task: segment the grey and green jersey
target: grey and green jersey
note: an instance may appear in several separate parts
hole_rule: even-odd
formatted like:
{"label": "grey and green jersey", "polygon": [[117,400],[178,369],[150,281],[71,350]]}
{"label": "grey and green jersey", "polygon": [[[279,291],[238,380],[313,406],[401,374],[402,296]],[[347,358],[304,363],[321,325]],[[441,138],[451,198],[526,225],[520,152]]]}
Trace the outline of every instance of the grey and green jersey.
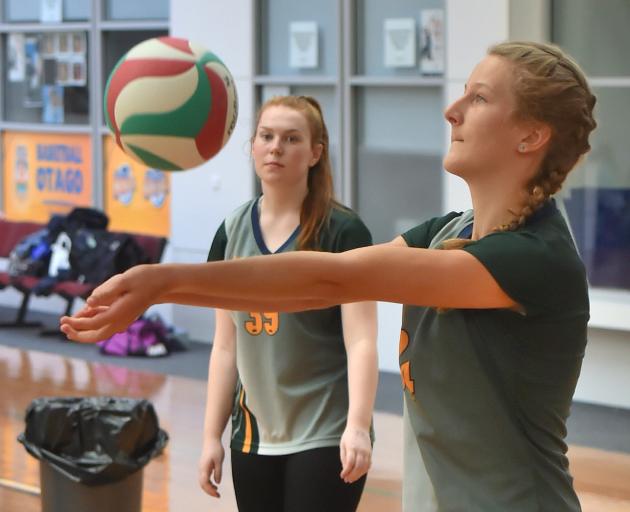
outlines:
{"label": "grey and green jersey", "polygon": [[[550,201],[516,231],[492,233],[463,248],[480,261],[509,296],[524,308],[522,313],[503,309],[455,309],[442,312],[423,307],[404,307],[400,347],[400,361],[407,419],[432,483],[439,511],[496,512],[576,512],[580,506],[573,488],[566,455],[566,422],[584,354],[589,313],[588,293],[584,267],[576,251],[568,229],[554,202]],[[434,219],[403,234],[405,241],[411,247],[438,249],[443,240],[460,237],[473,223],[472,211]],[[415,476],[422,485],[422,471],[409,465],[405,470],[405,486],[413,490]],[[410,505],[405,512],[419,509]]]}
{"label": "grey and green jersey", "polygon": [[[294,313],[280,313],[272,311],[250,312],[233,312],[232,316],[236,326],[237,366],[239,378],[232,416],[232,448],[246,452],[270,455],[283,455],[315,448],[338,445],[346,423],[348,406],[347,363],[341,320],[341,308],[337,306],[325,309]],[[226,219],[215,235],[208,259],[212,261],[270,254],[261,233],[258,214],[258,198],[241,206]],[[371,244],[371,235],[361,220],[350,210],[332,208],[327,224],[320,235],[319,249],[328,252],[341,252]],[[298,227],[291,236],[276,252],[294,251],[299,231]]]}

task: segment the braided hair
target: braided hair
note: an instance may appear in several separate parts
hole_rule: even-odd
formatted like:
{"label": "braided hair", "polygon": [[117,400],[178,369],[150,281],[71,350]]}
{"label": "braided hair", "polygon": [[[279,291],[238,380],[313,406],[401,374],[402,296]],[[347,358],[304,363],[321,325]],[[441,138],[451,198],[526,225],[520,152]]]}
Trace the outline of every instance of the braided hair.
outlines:
{"label": "braided hair", "polygon": [[[524,121],[531,120],[542,122],[551,128],[551,136],[546,153],[538,171],[526,185],[527,199],[519,211],[511,211],[513,216],[510,221],[494,228],[494,232],[515,230],[520,226],[554,194],[559,191],[568,174],[576,165],[582,156],[590,150],[589,135],[598,126],[592,114],[597,99],[592,93],[583,72],[575,61],[555,45],[531,42],[505,42],[490,47],[487,54],[504,58],[513,64],[515,77],[513,88],[516,99],[516,119]],[[468,241],[457,239],[444,241],[441,248],[454,249],[463,247]]]}

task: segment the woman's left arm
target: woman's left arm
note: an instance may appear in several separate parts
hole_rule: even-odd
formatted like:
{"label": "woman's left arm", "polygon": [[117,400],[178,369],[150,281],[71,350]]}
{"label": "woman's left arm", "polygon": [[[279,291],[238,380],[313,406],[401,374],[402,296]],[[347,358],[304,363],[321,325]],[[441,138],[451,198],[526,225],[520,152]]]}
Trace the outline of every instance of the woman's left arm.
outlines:
{"label": "woman's left arm", "polygon": [[341,478],[348,483],[354,482],[366,473],[370,468],[372,447],[370,435],[370,430],[378,377],[377,352],[376,344],[377,332],[377,314],[375,302],[359,302],[341,305],[344,340],[347,354],[348,374],[349,406],[346,427],[340,443],[340,454],[342,465]]}

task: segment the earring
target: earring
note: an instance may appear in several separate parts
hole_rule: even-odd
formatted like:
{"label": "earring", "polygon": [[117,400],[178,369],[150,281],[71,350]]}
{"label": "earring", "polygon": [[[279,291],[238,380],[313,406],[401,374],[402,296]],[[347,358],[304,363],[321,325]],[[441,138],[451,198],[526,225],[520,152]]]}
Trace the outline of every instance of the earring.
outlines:
{"label": "earring", "polygon": [[526,146],[525,143],[520,143],[518,146],[518,151],[522,153],[526,150]]}

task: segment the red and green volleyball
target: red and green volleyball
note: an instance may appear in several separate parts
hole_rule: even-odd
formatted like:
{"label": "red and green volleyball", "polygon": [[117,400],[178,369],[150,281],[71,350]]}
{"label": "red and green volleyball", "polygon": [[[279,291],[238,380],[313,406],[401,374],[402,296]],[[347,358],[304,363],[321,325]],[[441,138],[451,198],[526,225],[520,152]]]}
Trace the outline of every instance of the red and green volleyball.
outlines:
{"label": "red and green volleyball", "polygon": [[122,57],[113,70],[106,85],[104,100],[105,119],[118,144],[126,153],[149,167],[169,171],[190,169],[198,166],[216,155],[229,139],[237,120],[238,101],[233,79],[228,69],[215,54],[185,39],[170,37],[147,39],[135,46]]}

